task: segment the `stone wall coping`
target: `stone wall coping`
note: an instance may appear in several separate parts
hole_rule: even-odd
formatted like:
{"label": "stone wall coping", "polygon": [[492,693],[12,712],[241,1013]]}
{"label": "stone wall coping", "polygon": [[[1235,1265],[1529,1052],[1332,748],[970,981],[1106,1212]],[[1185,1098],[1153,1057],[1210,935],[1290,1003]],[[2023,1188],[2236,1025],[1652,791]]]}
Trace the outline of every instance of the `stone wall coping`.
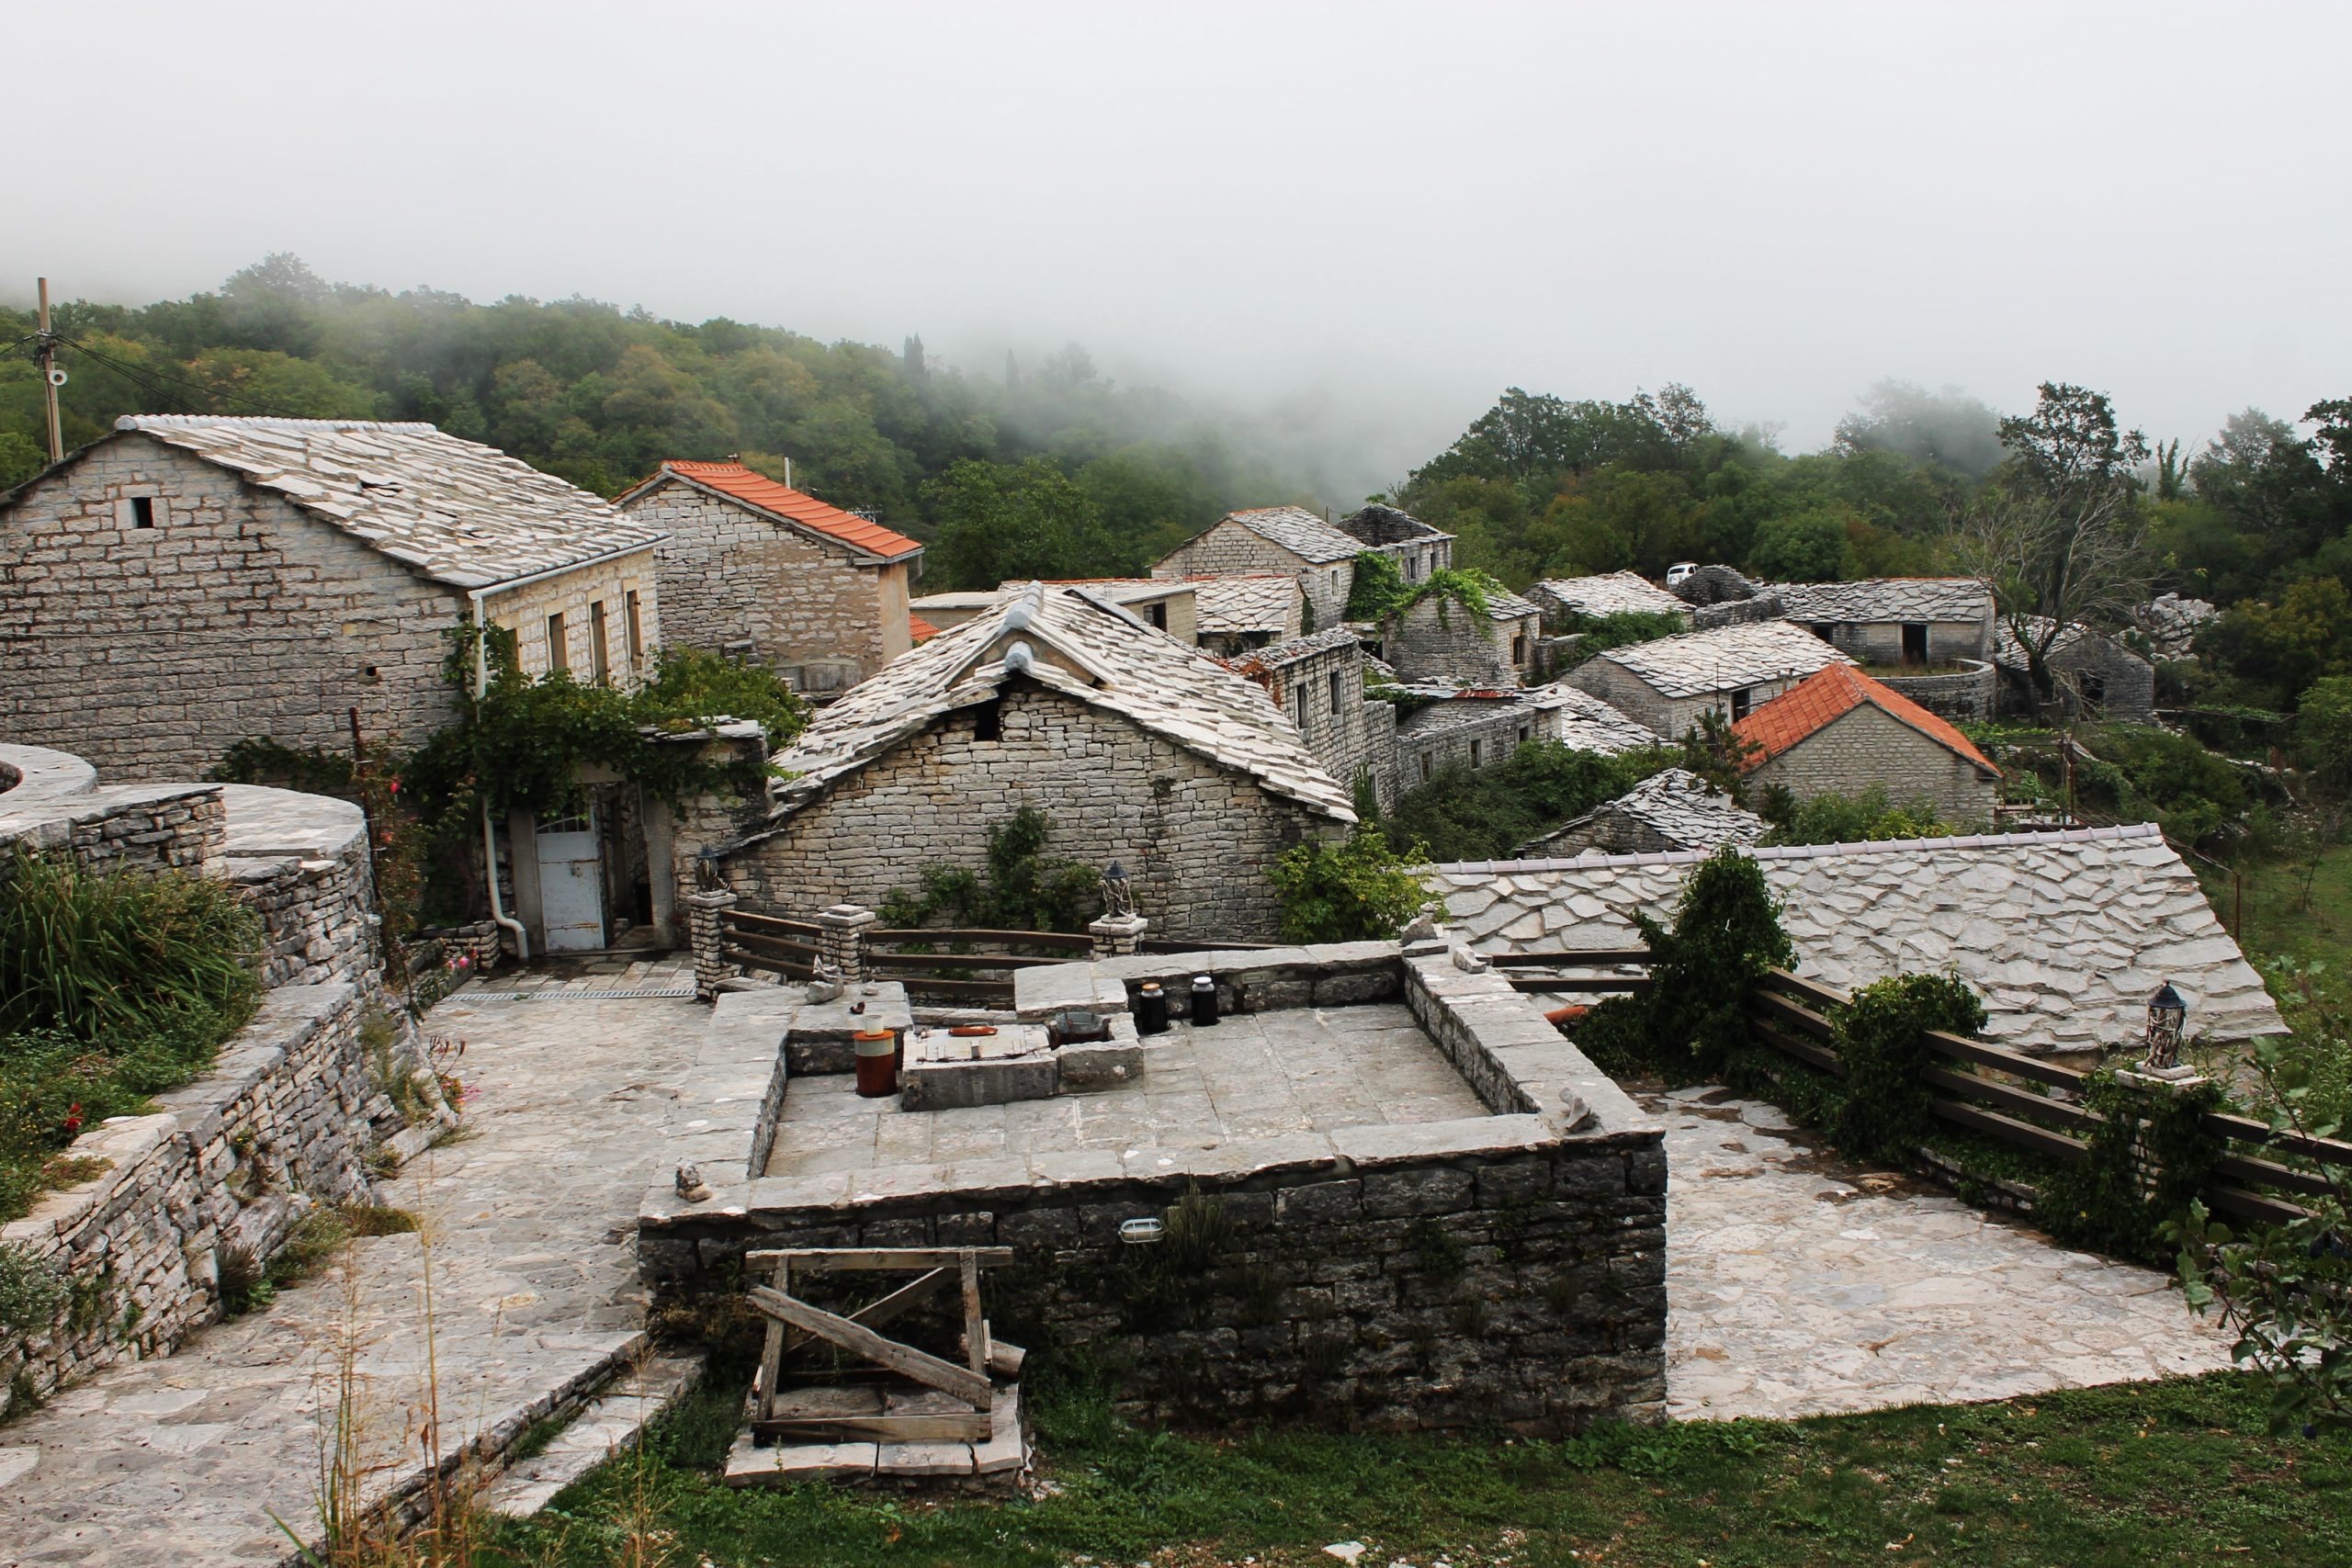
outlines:
{"label": "stone wall coping", "polygon": [[0,795],[0,840],[31,835],[39,845],[64,842],[74,825],[100,820],[128,807],[219,795],[225,786],[210,784],[113,784],[66,796],[38,797],[16,806],[20,788]]}
{"label": "stone wall coping", "polygon": [[233,858],[271,857],[311,860],[334,857],[366,838],[366,816],[360,806],[342,799],[266,786],[231,784],[220,785],[225,809],[225,853]]}
{"label": "stone wall coping", "polygon": [[91,763],[72,753],[45,747],[0,743],[0,795],[9,797],[0,803],[12,810],[24,808],[39,798],[52,802],[69,797],[87,795],[96,786],[96,771]]}

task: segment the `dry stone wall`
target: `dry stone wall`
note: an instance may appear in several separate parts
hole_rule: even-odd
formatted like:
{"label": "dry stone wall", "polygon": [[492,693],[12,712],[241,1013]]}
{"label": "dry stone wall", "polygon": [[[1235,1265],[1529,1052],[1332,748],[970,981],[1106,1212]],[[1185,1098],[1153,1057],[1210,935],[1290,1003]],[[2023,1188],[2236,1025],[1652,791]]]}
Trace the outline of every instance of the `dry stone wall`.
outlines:
{"label": "dry stone wall", "polygon": [[1757,765],[1747,776],[1753,789],[1781,785],[1802,800],[1826,794],[1852,797],[1878,785],[1897,805],[1927,800],[1945,820],[1962,825],[1988,823],[1998,796],[1998,784],[1948,748],[1866,703],[1844,714],[1787,750]]}
{"label": "dry stone wall", "polygon": [[[772,836],[724,856],[723,874],[750,908],[808,913],[839,902],[876,908],[892,889],[915,890],[923,868],[983,869],[987,831],[1026,805],[1043,810],[1054,822],[1047,852],[1099,868],[1117,859],[1131,874],[1137,908],[1150,919],[1154,935],[1236,940],[1271,938],[1278,913],[1265,866],[1304,839],[1340,831],[1301,806],[1263,791],[1253,778],[1207,761],[1115,715],[1037,686],[1017,685],[989,708],[958,709],[891,750],[788,818]],[[976,732],[992,715],[1000,738],[987,740]],[[682,856],[695,837],[692,824],[679,832]]]}
{"label": "dry stone wall", "polygon": [[[654,552],[649,549],[601,562],[590,562],[559,575],[485,595],[482,607],[487,619],[515,635],[518,666],[527,676],[544,676],[553,666],[549,617],[562,614],[564,665],[577,681],[588,682],[594,674],[594,629],[600,618],[605,629],[607,681],[616,686],[631,687],[650,675],[662,635]],[[638,600],[639,649],[632,657],[628,640],[628,604],[632,593]]]}
{"label": "dry stone wall", "polygon": [[39,1398],[115,1360],[167,1354],[190,1333],[219,1316],[223,1259],[266,1260],[314,1205],[366,1201],[374,1124],[390,1110],[369,1076],[362,1030],[369,1004],[360,987],[339,982],[274,989],[253,1021],[227,1043],[215,1067],[187,1087],[158,1096],[152,1114],[113,1119],[76,1139],[69,1154],[108,1162],[102,1172],[79,1185],[45,1195],[28,1216],[0,1226],[0,1240],[71,1280],[71,1296],[45,1330],[27,1337],[0,1333],[0,1416],[22,1391]]}
{"label": "dry stone wall", "polygon": [[[1516,686],[1520,669],[1532,655],[1541,623],[1535,616],[1499,622],[1442,594],[1431,593],[1383,623],[1382,657],[1408,682],[1450,682],[1467,686]],[[1512,658],[1514,637],[1522,638],[1523,656],[1515,663]]]}
{"label": "dry stone wall", "polygon": [[[1732,717],[1731,692],[1727,690],[1680,697],[1668,697],[1620,664],[1601,656],[1585,661],[1563,678],[1567,683],[1600,698],[1670,741],[1678,739],[1697,726],[1702,714],[1712,711]],[[1766,679],[1746,688],[1750,711],[1801,682],[1804,676]]]}
{"label": "dry stone wall", "polygon": [[1881,683],[1930,712],[1953,721],[1978,721],[1989,719],[1995,715],[1996,672],[1993,665],[1984,660],[1962,660],[1974,666],[1956,672],[1934,675],[1892,675],[1877,677]]}
{"label": "dry stone wall", "polygon": [[838,680],[797,682],[806,689],[825,689],[860,680],[910,648],[907,566],[859,564],[845,548],[820,544],[804,534],[673,479],[631,501],[624,509],[633,520],[669,531],[670,538],[656,548],[664,625],[671,639],[684,646],[726,651],[748,643],[750,657],[788,676],[804,666],[839,664]]}

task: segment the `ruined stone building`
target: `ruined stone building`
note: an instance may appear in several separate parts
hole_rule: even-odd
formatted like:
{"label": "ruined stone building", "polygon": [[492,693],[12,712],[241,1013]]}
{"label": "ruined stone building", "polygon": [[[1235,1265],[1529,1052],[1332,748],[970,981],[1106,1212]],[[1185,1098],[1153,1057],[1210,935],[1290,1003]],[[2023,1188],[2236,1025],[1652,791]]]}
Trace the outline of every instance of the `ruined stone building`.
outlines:
{"label": "ruined stone building", "polygon": [[1564,676],[1568,682],[1608,702],[1633,719],[1670,740],[1681,738],[1708,711],[1735,721],[1828,664],[1849,662],[1846,656],[1806,630],[1787,621],[1770,620],[1701,630],[1601,652]]}
{"label": "ruined stone building", "polygon": [[[1228,660],[1235,671],[1261,685],[1335,780],[1352,790],[1360,774],[1377,786],[1386,768],[1386,752],[1374,750],[1374,728],[1395,712],[1386,703],[1366,700],[1363,645],[1348,627],[1340,626],[1278,643]],[[1393,724],[1380,733],[1393,738]]]}
{"label": "ruined stone building", "polygon": [[1488,588],[1484,611],[1473,608],[1453,595],[1435,591],[1422,594],[1385,618],[1380,625],[1379,656],[1408,683],[1447,682],[1474,687],[1512,687],[1537,671],[1540,656],[1541,612],[1535,604],[1504,590]]}
{"label": "ruined stone building", "polygon": [[1686,769],[1670,768],[1652,775],[1633,789],[1521,848],[1517,853],[1529,857],[1568,857],[1582,853],[1629,854],[1684,851],[1711,852],[1727,844],[1746,849],[1769,832],[1769,823]]}
{"label": "ruined stone building", "polygon": [[1753,791],[1782,786],[1801,801],[1823,795],[1855,797],[1878,785],[1896,806],[1926,800],[1945,821],[1962,825],[1988,823],[1999,800],[2001,773],[1951,724],[1848,664],[1830,665],[1754,711],[1734,727],[1738,736],[1758,747],[1745,775]]}
{"label": "ruined stone building", "polygon": [[1693,607],[1674,594],[1629,570],[1576,578],[1540,581],[1531,587],[1526,597],[1542,610],[1548,628],[1564,629],[1570,623],[1628,614],[1667,615],[1674,616],[1687,628],[1692,622]]}
{"label": "ruined stone building", "polygon": [[[1387,750],[1386,800],[1431,782],[1448,767],[1485,768],[1505,762],[1528,740],[1552,740],[1570,749],[1612,754],[1661,744],[1660,737],[1603,701],[1564,682],[1531,688],[1431,691],[1399,689],[1404,703],[1392,708],[1394,733]],[[1379,728],[1376,722],[1370,733],[1378,756]]]}
{"label": "ruined stone building", "polygon": [[1006,590],[995,609],[944,632],[843,695],[773,761],[790,776],[773,786],[764,818],[712,855],[727,883],[754,907],[807,913],[842,901],[875,908],[894,889],[914,889],[926,868],[981,869],[989,830],[1028,805],[1053,819],[1048,852],[1100,867],[1117,860],[1131,875],[1136,907],[1159,935],[1208,939],[1271,939],[1278,914],[1265,866],[1286,849],[1312,838],[1339,836],[1355,820],[1347,787],[1334,778],[1261,686],[1159,632],[1109,599],[1084,587],[1031,583]]}
{"label": "ruined stone building", "polygon": [[1282,634],[1331,627],[1340,621],[1353,585],[1354,558],[1367,550],[1392,558],[1408,584],[1451,565],[1453,537],[1389,507],[1367,507],[1335,525],[1305,507],[1281,506],[1234,511],[1152,566],[1152,575],[1162,578],[1218,578],[1273,574],[1295,578],[1312,613],[1312,626],[1291,625]]}
{"label": "ruined stone building", "polygon": [[236,741],[254,737],[348,753],[353,709],[367,738],[420,742],[456,713],[444,671],[453,632],[476,614],[512,632],[526,672],[567,669],[579,680],[632,683],[650,665],[663,633],[653,551],[663,536],[591,494],[500,452],[418,423],[141,414],[0,498],[0,739],[73,751],[123,783],[201,776]]}
{"label": "ruined stone building", "polygon": [[679,645],[740,655],[772,668],[803,694],[827,697],[872,673],[913,645],[910,584],[920,573],[923,547],[911,538],[777,482],[737,462],[671,461],[615,502],[623,514],[668,535],[657,553],[669,638]]}
{"label": "ruined stone building", "polygon": [[[2146,723],[2154,718],[2154,672],[2153,662],[2112,636],[2078,624],[2064,629],[2051,646],[2047,661],[2057,676],[2056,705],[2064,712]],[[2042,711],[2030,678],[2027,652],[2006,620],[1997,629],[1994,659],[2000,675],[1997,703],[2000,713],[2032,717]],[[2028,617],[2030,635],[2038,637],[2050,623],[2045,617]]]}

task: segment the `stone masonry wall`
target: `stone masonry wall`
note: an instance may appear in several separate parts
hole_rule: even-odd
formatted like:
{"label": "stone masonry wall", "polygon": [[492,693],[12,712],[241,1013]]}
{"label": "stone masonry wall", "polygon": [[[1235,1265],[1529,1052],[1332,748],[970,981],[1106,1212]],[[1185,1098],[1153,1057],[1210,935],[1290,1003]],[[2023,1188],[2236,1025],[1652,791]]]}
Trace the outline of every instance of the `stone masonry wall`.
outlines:
{"label": "stone masonry wall", "polygon": [[671,538],[656,548],[665,627],[673,642],[713,650],[749,641],[752,658],[779,671],[814,661],[842,660],[848,682],[871,674],[910,646],[907,612],[907,567],[859,565],[845,547],[831,547],[673,479],[631,502],[624,508],[634,520],[669,531]]}
{"label": "stone masonry wall", "polygon": [[215,1067],[189,1086],[157,1096],[152,1114],[113,1119],[76,1138],[69,1154],[110,1162],[103,1172],[76,1186],[43,1195],[28,1216],[0,1226],[0,1243],[21,1249],[70,1279],[74,1294],[45,1331],[25,1338],[0,1332],[0,1416],[21,1387],[39,1398],[117,1359],[164,1355],[219,1314],[220,1262],[232,1250],[266,1260],[313,1204],[366,1201],[372,1112],[380,1098],[368,1075],[362,1032],[367,994],[349,983],[280,987],[269,994],[254,1021],[227,1043]]}
{"label": "stone masonry wall", "polygon": [[[605,626],[608,678],[615,686],[632,687],[651,674],[662,635],[654,554],[650,548],[484,596],[483,608],[487,619],[515,633],[519,668],[533,678],[546,674],[550,667],[548,617],[560,613],[565,616],[566,665],[577,682],[589,682],[592,670],[592,625],[600,612]],[[638,594],[640,653],[632,660],[628,644],[627,603],[631,592]]]}
{"label": "stone masonry wall", "polygon": [[[2087,675],[2100,683],[2096,701],[2086,705],[2108,717],[2144,723],[2153,717],[2154,688],[2154,666],[2124,646],[2100,635],[2090,634],[2052,653],[2051,667],[2080,681]],[[1998,700],[2005,715],[2031,716],[2034,710],[2031,686],[2022,671],[2004,671]]]}
{"label": "stone masonry wall", "polygon": [[1350,559],[1316,567],[1237,522],[1223,521],[1187,542],[1151,568],[1154,578],[1276,574],[1295,576],[1313,608],[1317,629],[1338,625],[1352,585],[1353,560]]}
{"label": "stone masonry wall", "polygon": [[1925,798],[1944,819],[1962,825],[1989,822],[1998,794],[1997,783],[1981,778],[1976,769],[1947,748],[1869,704],[1848,712],[1788,750],[1756,766],[1747,776],[1750,785],[1758,791],[1779,784],[1803,800],[1825,794],[1855,796],[1878,784],[1897,806]]}
{"label": "stone masonry wall", "polygon": [[978,869],[985,864],[986,832],[1024,805],[1038,807],[1054,820],[1047,852],[1098,868],[1118,859],[1132,875],[1136,904],[1159,935],[1251,940],[1273,935],[1278,912],[1264,866],[1304,838],[1340,829],[1295,803],[1267,794],[1248,775],[1219,767],[1115,716],[1039,687],[1016,685],[999,704],[1000,740],[976,739],[976,709],[958,709],[789,818],[776,835],[726,858],[725,877],[752,908],[809,913],[836,902],[876,908],[892,888],[914,889],[924,866]]}
{"label": "stone masonry wall", "polygon": [[1385,757],[1375,760],[1368,740],[1361,644],[1351,643],[1303,657],[1268,673],[1272,697],[1300,731],[1310,750],[1341,785],[1351,789],[1359,771],[1381,772],[1386,765]]}
{"label": "stone masonry wall", "polygon": [[216,867],[224,852],[226,818],[221,786],[204,784],[102,787],[60,801],[16,800],[17,791],[0,795],[0,878],[6,876],[12,845],[37,853],[69,853],[78,864],[100,874],[172,869],[200,873]]}
{"label": "stone masonry wall", "polygon": [[[1600,698],[1670,741],[1679,739],[1697,724],[1701,715],[1711,710],[1731,716],[1730,692],[1703,693],[1689,697],[1666,697],[1620,664],[1600,656],[1586,661],[1564,676],[1566,682]],[[1801,682],[1801,678],[1771,678],[1747,688],[1751,711]]]}
{"label": "stone masonry wall", "polygon": [[[1383,657],[1408,682],[1451,682],[1468,686],[1515,686],[1520,668],[1533,657],[1540,623],[1536,616],[1502,623],[1434,593],[1385,622],[1382,628]],[[1525,657],[1516,665],[1511,658],[1514,636],[1524,637]]]}
{"label": "stone masonry wall", "polygon": [[1973,669],[1939,675],[1892,675],[1877,677],[1883,684],[1939,716],[1956,721],[1987,720],[1994,716],[1996,688],[1996,670],[1989,662],[1976,660]]}
{"label": "stone masonry wall", "polygon": [[1398,795],[1422,785],[1451,766],[1489,768],[1508,760],[1523,741],[1541,737],[1537,715],[1517,701],[1456,698],[1411,713],[1400,723],[1390,766],[1393,786]]}
{"label": "stone masonry wall", "polygon": [[[1893,621],[1823,623],[1798,621],[1818,634],[1825,626],[1828,633],[1826,640],[1859,661],[1872,665],[1895,666],[1903,661],[1903,623]],[[1992,629],[1989,614],[1984,618],[1956,622],[1943,621],[1927,623],[1927,652],[1929,662],[1961,659],[1985,660],[1990,658]]]}
{"label": "stone masonry wall", "polygon": [[333,859],[232,857],[227,864],[245,903],[263,916],[269,945],[262,974],[266,985],[276,987],[315,984],[331,979],[359,981],[379,967],[373,940],[373,898],[364,838]]}
{"label": "stone masonry wall", "polygon": [[[0,597],[10,608],[0,626],[0,736],[81,754],[110,780],[127,783],[198,777],[235,740],[266,734],[292,746],[347,747],[347,709],[356,705],[368,734],[420,740],[452,712],[440,672],[447,628],[457,621],[466,600],[221,469],[139,434],[110,438],[61,472],[35,484],[0,516]],[[155,527],[131,527],[127,502],[137,495],[157,498]]]}

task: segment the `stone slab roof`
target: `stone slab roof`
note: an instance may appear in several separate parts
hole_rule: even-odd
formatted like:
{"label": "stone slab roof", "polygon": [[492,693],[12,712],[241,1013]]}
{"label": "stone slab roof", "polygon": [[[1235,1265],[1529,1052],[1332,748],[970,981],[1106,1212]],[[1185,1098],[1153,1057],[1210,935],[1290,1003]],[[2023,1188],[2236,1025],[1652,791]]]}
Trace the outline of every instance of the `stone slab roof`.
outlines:
{"label": "stone slab roof", "polygon": [[953,711],[989,701],[1014,679],[1023,679],[1116,715],[1213,762],[1250,775],[1263,788],[1337,822],[1354,821],[1349,791],[1330,776],[1262,688],[1204,654],[1155,630],[1107,598],[1080,587],[1027,583],[1006,589],[994,607],[901,655],[826,708],[773,763],[797,775],[772,787],[769,832],[828,790]]}
{"label": "stone slab roof", "polygon": [[[1984,998],[1990,1038],[2034,1051],[2123,1045],[2143,1036],[2147,998],[2169,980],[2190,1000],[2189,1031],[2227,1041],[2287,1032],[2260,978],[2215,917],[2194,875],[2153,824],[2052,832],[1763,849],[1752,852],[1779,898],[1804,976],[1847,989],[1897,973],[1951,968]],[[1496,953],[1616,947],[1638,941],[1630,915],[1637,908],[1668,921],[1685,878],[1702,854],[1691,852],[1453,864],[1436,868],[1436,884],[1458,929],[1478,950]]]}
{"label": "stone slab roof", "polygon": [[1396,508],[1372,502],[1337,522],[1335,527],[1364,545],[1376,547],[1426,540],[1450,539],[1455,537]]}
{"label": "stone slab roof", "polygon": [[1765,621],[1690,632],[1605,651],[1594,657],[1620,665],[1665,697],[1679,698],[1742,688],[1778,679],[1806,676],[1832,663],[1851,663],[1845,655],[1801,626],[1783,621]]}
{"label": "stone slab roof", "polygon": [[[2006,616],[1997,620],[1996,635],[1995,661],[2000,668],[2022,674],[2028,671],[2029,664],[2024,646],[2020,643],[2009,620]],[[2089,637],[2111,643],[2116,651],[2129,658],[2141,659],[2138,653],[2102,632],[2077,623],[2064,627],[2050,647],[2051,655],[2064,654]],[[2036,615],[2026,617],[2029,633],[2038,638],[2051,624],[2049,618]]]}
{"label": "stone slab roof", "polygon": [[[1651,776],[1623,795],[1555,830],[1547,839],[1582,828],[1600,816],[1623,817],[1648,828],[1679,848],[1709,852],[1726,844],[1751,846],[1770,829],[1770,824],[1686,769],[1669,768]],[[1529,852],[1540,854],[1540,840]]]}
{"label": "stone slab roof", "polygon": [[623,494],[616,504],[623,508],[667,479],[676,479],[734,502],[764,517],[841,546],[874,561],[903,560],[922,553],[922,544],[859,514],[848,512],[786,486],[738,462],[667,460],[654,476]]}
{"label": "stone slab roof", "polygon": [[1528,689],[1522,699],[1546,716],[1545,728],[1570,749],[1610,754],[1665,744],[1663,738],[1600,698],[1561,682]]}
{"label": "stone slab roof", "polygon": [[1540,606],[1525,598],[1506,590],[1489,589],[1486,594],[1490,617],[1497,621],[1507,621],[1541,616],[1542,611]]}
{"label": "stone slab roof", "polygon": [[1530,590],[1558,604],[1563,610],[1590,617],[1635,613],[1673,615],[1689,624],[1690,606],[1675,595],[1629,570],[1563,580],[1544,580]]}
{"label": "stone slab roof", "polygon": [[1337,649],[1362,646],[1355,633],[1342,625],[1306,636],[1285,639],[1238,656],[1228,661],[1230,667],[1242,671],[1276,670]]}
{"label": "stone slab roof", "polygon": [[1888,578],[1843,582],[1764,583],[1759,591],[1780,596],[1790,620],[1822,623],[1920,623],[1980,622],[1992,612],[1991,592],[1980,580],[1968,578]]}
{"label": "stone slab roof", "polygon": [[1219,521],[1237,523],[1312,564],[1329,564],[1352,558],[1365,545],[1326,522],[1320,515],[1295,505],[1234,511]]}
{"label": "stone slab roof", "polygon": [[1237,576],[1184,578],[1195,590],[1195,616],[1198,632],[1235,634],[1269,633],[1278,637],[1287,637],[1297,628],[1302,594],[1295,578],[1276,573]]}
{"label": "stone slab roof", "polygon": [[495,449],[445,434],[429,423],[176,415],[129,415],[117,420],[117,431],[142,434],[232,471],[433,580],[463,589],[476,589],[651,546],[668,536],[660,530],[632,522],[602,499]]}
{"label": "stone slab roof", "polygon": [[1770,700],[1734,725],[1735,732],[1761,749],[1749,759],[1750,767],[1781,755],[1860,706],[1871,705],[1930,739],[1973,765],[1987,778],[1999,778],[1999,771],[1951,724],[1849,664],[1832,664]]}

